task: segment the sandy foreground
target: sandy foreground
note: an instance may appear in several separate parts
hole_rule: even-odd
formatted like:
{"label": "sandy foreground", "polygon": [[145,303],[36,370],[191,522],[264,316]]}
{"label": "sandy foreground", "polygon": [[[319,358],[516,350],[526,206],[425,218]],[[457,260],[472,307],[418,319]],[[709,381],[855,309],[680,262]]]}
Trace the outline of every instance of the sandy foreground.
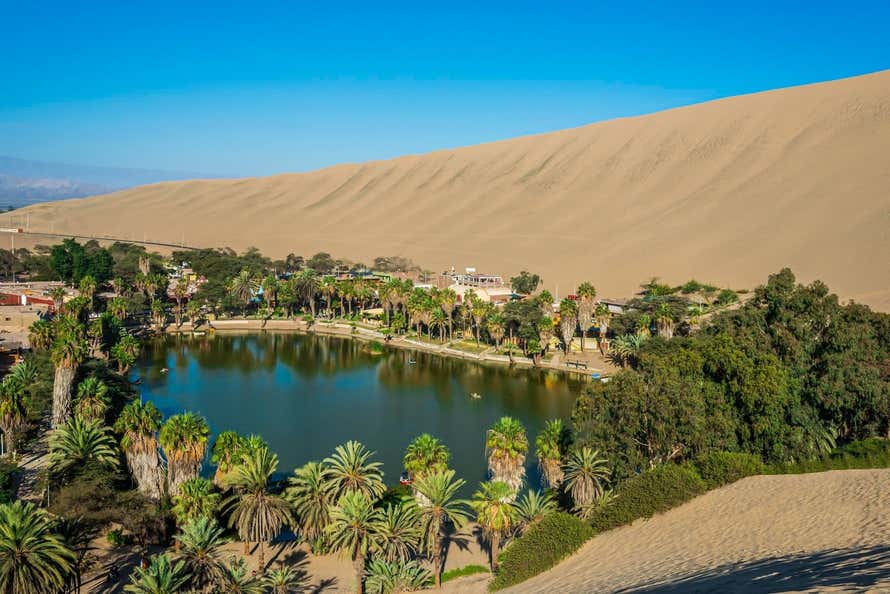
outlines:
{"label": "sandy foreground", "polygon": [[[641,592],[665,594],[692,592],[889,592],[890,584],[890,470],[852,470],[802,475],[752,477],[710,493],[667,513],[599,536],[558,567],[505,592],[516,593],[612,593]],[[475,588],[463,587],[464,592],[484,592],[484,584],[474,584]]]}
{"label": "sandy foreground", "polygon": [[98,236],[242,250],[254,245],[272,257],[323,251],[369,265],[375,256],[402,255],[433,271],[474,266],[481,271],[510,275],[524,268],[542,274],[546,289],[563,296],[583,280],[592,280],[603,297],[629,296],[654,275],[676,285],[692,278],[738,289],[753,288],[782,267],[791,266],[803,282],[820,278],[841,296],[890,312],[890,150],[890,70],[870,75],[725,99],[638,117],[618,119],[562,131],[384,161],[340,165],[307,173],[243,179],[201,180],[156,184],[91,198],[41,204],[0,216],[0,227],[29,227],[32,231]]}

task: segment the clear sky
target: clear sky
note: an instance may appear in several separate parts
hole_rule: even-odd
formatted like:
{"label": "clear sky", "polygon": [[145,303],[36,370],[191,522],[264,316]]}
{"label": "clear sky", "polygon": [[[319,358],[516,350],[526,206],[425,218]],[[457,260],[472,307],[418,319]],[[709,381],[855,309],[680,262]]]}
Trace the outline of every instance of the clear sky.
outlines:
{"label": "clear sky", "polygon": [[552,130],[726,96],[860,74],[890,67],[890,1],[722,2],[707,1],[585,2],[312,2],[257,0],[253,2],[71,1],[0,0],[0,155],[83,164],[186,170],[229,175],[253,175],[306,170],[340,162],[383,158]]}

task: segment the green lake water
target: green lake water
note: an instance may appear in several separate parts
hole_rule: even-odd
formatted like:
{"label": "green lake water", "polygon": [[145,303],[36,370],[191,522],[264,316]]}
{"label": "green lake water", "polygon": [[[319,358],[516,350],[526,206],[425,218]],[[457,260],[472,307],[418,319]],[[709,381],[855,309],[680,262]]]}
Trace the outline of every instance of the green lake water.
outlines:
{"label": "green lake water", "polygon": [[[319,460],[330,454],[336,445],[355,438],[377,453],[376,460],[383,462],[386,482],[391,485],[398,481],[404,449],[413,437],[426,431],[442,439],[452,451],[452,467],[473,486],[486,478],[484,439],[485,430],[502,415],[516,416],[526,427],[531,445],[527,461],[529,484],[538,486],[538,474],[534,458],[534,438],[548,418],[568,419],[574,399],[583,387],[582,380],[548,371],[516,369],[442,357],[422,352],[389,349],[382,355],[370,355],[360,342],[336,337],[268,333],[247,335],[171,336],[147,344],[132,374],[143,379],[140,387],[144,399],[152,400],[165,416],[188,410],[205,416],[214,435],[225,430],[261,435],[280,458],[279,472],[283,475],[310,460]],[[482,399],[470,397],[475,391]]]}

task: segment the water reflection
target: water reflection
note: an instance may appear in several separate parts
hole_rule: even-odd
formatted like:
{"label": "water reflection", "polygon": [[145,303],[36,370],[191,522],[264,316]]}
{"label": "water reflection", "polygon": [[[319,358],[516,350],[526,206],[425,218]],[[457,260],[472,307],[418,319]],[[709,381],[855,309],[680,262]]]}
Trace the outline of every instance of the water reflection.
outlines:
{"label": "water reflection", "polygon": [[[342,338],[265,333],[252,335],[172,336],[150,343],[133,372],[144,379],[142,393],[168,415],[187,409],[206,415],[214,433],[224,430],[261,434],[278,454],[284,471],[329,454],[335,445],[356,438],[378,453],[391,483],[399,475],[402,451],[413,437],[425,431],[442,438],[452,450],[454,468],[472,483],[485,477],[483,442],[485,429],[503,414],[515,416],[526,425],[531,441],[549,417],[568,418],[575,395],[582,389],[579,381],[543,370],[519,370],[436,356],[428,353],[391,349],[379,356],[366,351],[362,343]],[[537,484],[537,471],[530,451],[528,467],[531,483]],[[471,393],[481,394],[481,399],[470,398]]]}

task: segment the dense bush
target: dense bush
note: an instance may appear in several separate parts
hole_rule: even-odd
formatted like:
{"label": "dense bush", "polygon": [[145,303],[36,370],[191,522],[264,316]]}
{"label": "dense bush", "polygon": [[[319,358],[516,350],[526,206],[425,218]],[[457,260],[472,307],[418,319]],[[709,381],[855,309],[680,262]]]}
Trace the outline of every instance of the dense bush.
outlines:
{"label": "dense bush", "polygon": [[667,464],[646,471],[621,483],[615,490],[615,499],[605,507],[594,513],[590,523],[596,532],[602,532],[670,509],[685,502],[707,491],[707,486],[695,469],[688,465]]}
{"label": "dense bush", "polygon": [[716,488],[736,481],[745,477],[764,473],[766,468],[761,459],[755,455],[743,453],[722,452],[718,451],[700,455],[694,463],[701,477],[709,489]]}
{"label": "dense bush", "polygon": [[890,468],[890,440],[881,438],[871,438],[865,440],[855,441],[837,449],[830,454],[814,459],[790,463],[776,464],[767,469],[767,472],[774,474],[800,474],[833,470],[879,468]]}
{"label": "dense bush", "polygon": [[474,564],[472,564],[446,571],[442,574],[441,581],[443,583],[466,576],[489,572],[489,568],[485,566]]}
{"label": "dense bush", "polygon": [[552,567],[569,555],[573,553],[585,542],[595,534],[592,528],[574,516],[562,512],[558,512],[545,517],[509,546],[499,557],[500,566],[495,577],[490,586],[490,590],[499,590],[528,579]]}
{"label": "dense bush", "polygon": [[16,465],[4,461],[0,463],[0,504],[12,502],[13,473],[16,469]]}

